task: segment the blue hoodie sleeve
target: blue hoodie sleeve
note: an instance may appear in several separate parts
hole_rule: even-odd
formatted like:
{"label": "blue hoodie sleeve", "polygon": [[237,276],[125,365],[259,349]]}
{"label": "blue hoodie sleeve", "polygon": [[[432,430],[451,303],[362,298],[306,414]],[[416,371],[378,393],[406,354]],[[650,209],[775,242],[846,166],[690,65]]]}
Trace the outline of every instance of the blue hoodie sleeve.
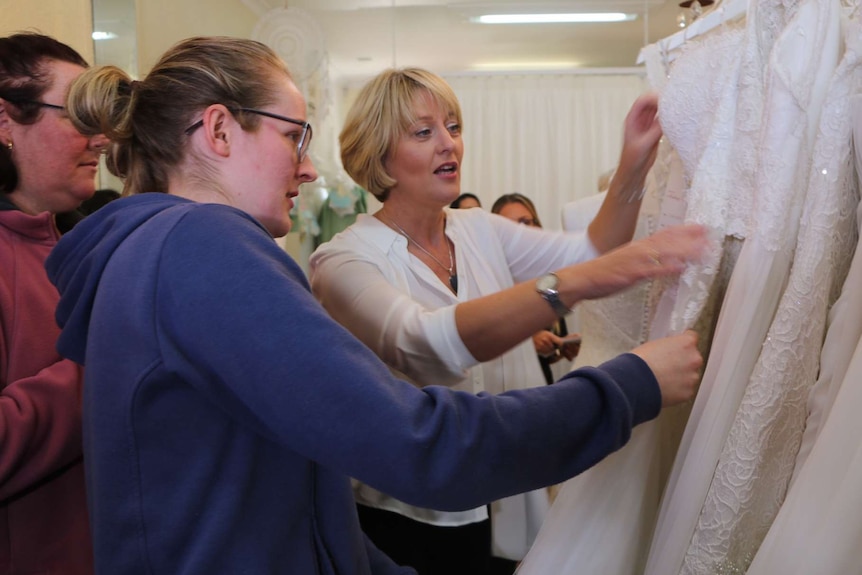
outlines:
{"label": "blue hoodie sleeve", "polygon": [[238,422],[310,459],[412,504],[444,510],[471,508],[501,497],[559,482],[593,465],[628,441],[632,426],[656,416],[660,408],[660,389],[643,360],[629,353],[598,367],[576,371],[555,385],[492,396],[455,392],[435,385],[420,389],[396,379],[373,353],[329,317],[312,296],[301,270],[257,224],[228,209],[194,209],[171,233],[163,246],[156,297],[159,339],[167,367],[201,391]]}

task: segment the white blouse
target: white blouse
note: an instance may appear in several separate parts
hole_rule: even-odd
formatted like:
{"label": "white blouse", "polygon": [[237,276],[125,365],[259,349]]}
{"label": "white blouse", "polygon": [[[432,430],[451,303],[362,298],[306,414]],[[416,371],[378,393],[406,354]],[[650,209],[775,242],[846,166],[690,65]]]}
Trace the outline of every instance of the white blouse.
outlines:
{"label": "white blouse", "polygon": [[[494,393],[545,385],[531,337],[496,359],[478,364],[457,333],[454,307],[460,302],[489,295],[548,272],[595,257],[598,253],[584,233],[553,232],[521,225],[478,208],[455,210],[447,209],[446,233],[455,246],[458,280],[457,296],[420,260],[408,252],[407,239],[372,216],[360,214],[354,224],[317,249],[310,258],[311,289],[333,318],[371,348],[395,373],[419,386],[440,385],[474,393],[485,392]],[[486,519],[485,507],[463,512],[442,512],[411,507],[363,485],[355,489],[358,502],[396,512],[417,520],[439,525],[461,525]]]}

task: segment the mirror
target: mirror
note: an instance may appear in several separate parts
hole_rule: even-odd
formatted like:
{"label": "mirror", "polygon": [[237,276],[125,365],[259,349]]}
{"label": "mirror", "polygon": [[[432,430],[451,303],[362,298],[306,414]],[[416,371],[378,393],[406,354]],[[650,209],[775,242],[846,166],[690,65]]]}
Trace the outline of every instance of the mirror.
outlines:
{"label": "mirror", "polygon": [[[137,35],[136,22],[136,0],[92,0],[93,23],[94,65],[114,65],[124,70],[134,78],[138,77]],[[121,191],[123,186],[122,182],[108,171],[103,159],[99,170],[98,187],[102,189],[108,188]]]}

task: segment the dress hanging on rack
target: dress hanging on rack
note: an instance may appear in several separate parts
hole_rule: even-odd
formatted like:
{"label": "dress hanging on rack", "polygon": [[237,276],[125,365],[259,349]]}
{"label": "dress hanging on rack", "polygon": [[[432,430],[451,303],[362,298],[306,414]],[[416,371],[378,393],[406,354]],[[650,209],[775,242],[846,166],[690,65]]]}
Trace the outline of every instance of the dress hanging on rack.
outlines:
{"label": "dress hanging on rack", "polygon": [[[857,506],[860,502],[858,485],[862,479],[862,460],[858,446],[860,427],[859,409],[862,404],[862,348],[859,344],[862,327],[862,265],[858,248],[860,155],[858,142],[862,140],[862,25],[856,17],[844,21],[845,52],[831,87],[811,177],[810,209],[804,216],[798,256],[804,274],[815,289],[806,293],[826,299],[843,278],[841,265],[855,252],[841,295],[830,311],[828,328],[822,350],[815,346],[820,359],[819,373],[806,375],[818,378],[807,398],[801,448],[796,457],[788,494],[747,572],[752,575],[817,573],[821,575],[841,575],[858,571],[862,558],[859,542],[862,537],[862,523]],[[816,343],[819,332],[806,339],[803,331],[801,345]],[[852,128],[856,145],[855,171],[850,134]],[[821,316],[813,313],[818,329],[822,330]]]}
{"label": "dress hanging on rack", "polygon": [[[605,575],[636,575],[642,567],[648,547],[650,525],[654,521],[661,492],[661,466],[656,451],[659,421],[651,421],[635,428],[627,445],[620,451],[609,456],[592,468],[562,485],[531,549],[518,570],[518,575],[601,573]],[[581,303],[578,308],[583,338],[582,346],[572,368],[599,364],[644,342],[647,338],[650,319],[650,283],[643,283],[610,297]],[[655,166],[650,174],[634,238],[646,237],[656,230],[672,150],[664,143],[660,148]]]}
{"label": "dress hanging on rack", "polygon": [[[658,511],[660,498],[688,413],[688,405],[664,411],[658,419],[635,428],[629,444],[588,471],[564,484],[532,549],[518,575],[549,573],[573,574],[585,572],[618,575],[640,575],[643,571]],[[577,364],[597,364],[616,354],[627,351],[649,339],[670,333],[670,312],[677,303],[691,312],[681,329],[695,326],[705,344],[709,342],[717,307],[734,258],[722,258],[721,243],[716,244],[716,259],[700,282],[681,293],[677,286],[655,283],[637,286],[621,294],[579,306],[583,324],[584,343]],[[726,181],[712,190],[711,203],[700,200],[687,205],[688,183],[683,176],[683,162],[665,140],[660,147],[658,157],[648,180],[647,191],[640,213],[636,237],[643,237],[663,227],[679,223],[685,218],[710,224],[717,230],[722,222],[721,214],[736,188],[736,182]],[[713,75],[704,82],[702,75],[691,79],[700,90],[680,112],[690,120],[686,126],[693,129],[686,151],[690,174],[701,161],[717,162],[724,147],[706,151],[700,142],[721,142],[722,122],[732,118],[734,110],[720,105],[721,92],[712,85],[734,75],[739,59],[731,48],[740,42],[741,29],[718,29],[720,38],[710,40],[714,55],[709,68]],[[670,60],[659,46],[643,50],[652,87],[665,92]],[[659,298],[666,304],[664,312],[656,308]],[[722,227],[719,236],[729,232]],[[727,158],[718,164],[727,165]]]}
{"label": "dress hanging on rack", "polygon": [[[654,322],[652,336],[680,330],[702,315],[723,271],[734,271],[718,328],[704,378],[668,485],[645,571],[653,574],[744,572],[780,503],[782,486],[769,480],[779,476],[790,479],[786,445],[777,450],[762,437],[791,437],[800,433],[799,416],[781,410],[788,376],[811,374],[812,353],[796,353],[780,370],[784,352],[781,326],[793,326],[804,333],[800,344],[816,350],[817,322],[803,323],[812,314],[826,315],[821,295],[793,309],[794,286],[805,284],[791,269],[797,237],[806,197],[815,137],[826,147],[832,137],[826,129],[818,136],[821,109],[837,59],[838,38],[834,7],[823,1],[780,2],[771,0],[758,3],[757,14],[740,29],[725,27],[709,40],[686,45],[671,71],[670,84],[663,93],[663,127],[685,163],[689,187],[687,220],[703,222],[725,237],[723,248],[679,285],[673,299],[674,311],[663,326]],[[606,484],[628,507],[626,513],[607,512],[596,499],[584,506],[588,477],[616,464],[618,471],[637,459],[625,453],[641,439],[634,434],[630,445],[562,488],[538,539],[518,573],[643,573],[636,555],[629,555],[631,533],[651,533],[653,525],[638,505],[649,498],[629,499],[634,482],[646,483],[651,472],[606,474]],[[841,264],[823,256],[827,269],[820,269],[826,285],[841,274]],[[837,244],[806,239],[804,253],[813,254],[825,245],[841,252]],[[769,396],[772,408],[759,412],[750,402]],[[830,218],[830,224],[844,234],[843,219]],[[823,207],[825,199],[810,197],[808,206]],[[616,552],[626,560],[601,559]],[[755,472],[750,476],[733,475],[740,470]],[[750,504],[759,512],[745,513]],[[745,435],[751,429],[763,435]]]}
{"label": "dress hanging on rack", "polygon": [[[752,5],[743,49],[742,78],[762,78],[762,105],[758,114],[738,116],[761,123],[755,147],[739,158],[754,168],[753,219],[731,279],[704,376],[665,496],[647,567],[647,574],[745,572],[779,506],[790,473],[787,462],[799,418],[783,410],[781,399],[790,387],[788,378],[810,369],[810,355],[792,356],[798,332],[784,333],[780,327],[814,320],[800,310],[817,311],[807,304],[795,308],[784,290],[789,282],[803,206],[807,194],[812,150],[829,81],[836,64],[839,42],[836,3],[822,0],[794,2],[761,1]],[[816,349],[816,337],[806,343]],[[783,437],[780,446],[770,440]]]}

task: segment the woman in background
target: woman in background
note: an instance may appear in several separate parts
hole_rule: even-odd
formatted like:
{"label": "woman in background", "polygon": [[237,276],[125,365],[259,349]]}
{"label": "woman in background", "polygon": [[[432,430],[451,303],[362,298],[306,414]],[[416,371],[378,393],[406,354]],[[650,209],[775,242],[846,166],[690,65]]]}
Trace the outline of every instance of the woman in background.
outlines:
{"label": "woman in background", "polygon": [[[620,175],[588,234],[563,234],[520,225],[480,209],[453,210],[448,207],[460,194],[460,171],[464,148],[461,136],[461,109],[453,90],[440,76],[418,68],[384,71],[363,88],[347,116],[340,138],[342,163],[350,177],[384,204],[376,214],[364,216],[315,252],[310,260],[312,290],[330,314],[373,350],[394,370],[418,386],[443,383],[461,391],[498,393],[545,384],[530,335],[568,313],[578,299],[572,290],[596,273],[619,273],[619,289],[646,277],[671,273],[665,258],[651,259],[654,250],[679,249],[675,258],[680,264],[697,251],[703,237],[700,227],[680,228],[622,249],[617,255],[637,254],[653,264],[632,277],[599,256],[630,240],[640,203],[624,201],[641,190],[661,133],[656,117],[657,103],[653,94],[636,101],[627,117]],[[412,565],[422,573],[485,573],[492,553],[510,563],[524,557],[548,507],[548,492],[542,489],[492,504],[493,530],[485,506],[457,512],[419,507],[368,485],[357,484],[355,491],[363,527],[375,543],[404,564]],[[526,290],[536,295],[534,306],[525,306],[518,296]]]}
{"label": "woman in background", "polygon": [[[532,336],[533,342],[541,368],[547,384],[553,383],[554,379],[551,366],[564,358],[570,361],[577,356],[580,346],[580,339],[576,337],[569,337],[568,329],[565,318],[561,318],[547,329],[541,330]],[[543,228],[533,202],[527,197],[519,193],[511,193],[499,197],[493,205],[491,211],[517,223],[538,228]]]}
{"label": "woman in background", "polygon": [[475,207],[481,207],[481,203],[479,199],[476,195],[469,193],[463,193],[450,204],[450,207],[456,209],[465,209]]}
{"label": "woman in background", "polygon": [[93,195],[100,155],[107,142],[102,135],[84,136],[75,129],[66,114],[65,101],[69,85],[88,65],[74,49],[42,34],[24,33],[0,38],[0,572],[9,575],[42,573],[89,574],[93,571],[83,472],[81,434],[81,370],[75,363],[61,358],[55,347],[59,331],[54,316],[59,297],[44,270],[45,259],[60,237],[57,225],[58,215],[72,212]]}

